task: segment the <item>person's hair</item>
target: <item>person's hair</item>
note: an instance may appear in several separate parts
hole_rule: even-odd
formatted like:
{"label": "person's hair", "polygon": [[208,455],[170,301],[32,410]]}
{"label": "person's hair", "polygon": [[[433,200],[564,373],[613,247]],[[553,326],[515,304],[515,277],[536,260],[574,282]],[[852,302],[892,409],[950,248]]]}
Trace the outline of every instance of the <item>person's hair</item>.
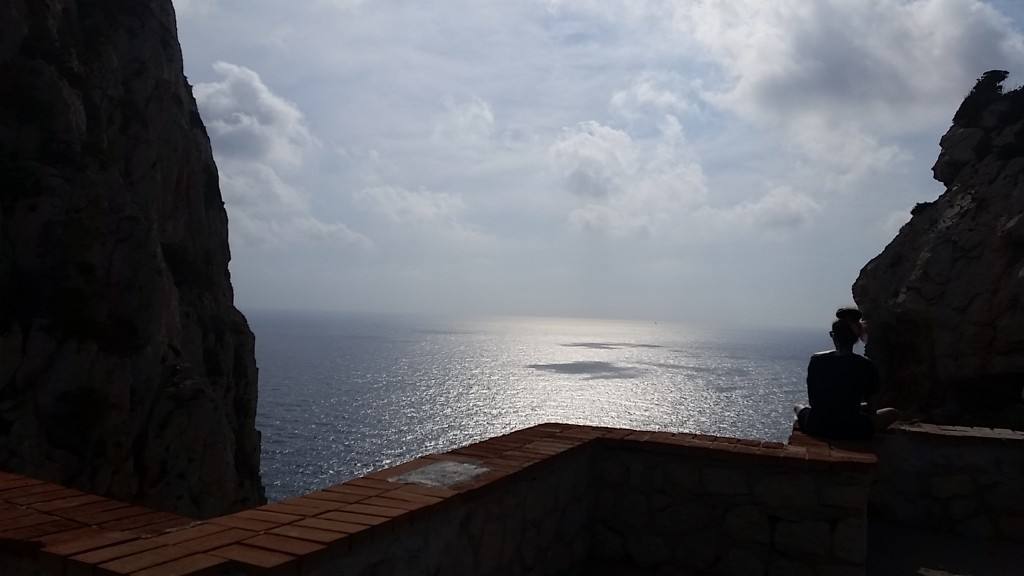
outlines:
{"label": "person's hair", "polygon": [[855,307],[839,307],[835,314],[837,319],[858,322],[862,319],[863,315],[859,309]]}
{"label": "person's hair", "polygon": [[842,347],[852,347],[857,341],[859,336],[851,326],[849,321],[845,319],[840,319],[832,322],[831,333],[836,345]]}

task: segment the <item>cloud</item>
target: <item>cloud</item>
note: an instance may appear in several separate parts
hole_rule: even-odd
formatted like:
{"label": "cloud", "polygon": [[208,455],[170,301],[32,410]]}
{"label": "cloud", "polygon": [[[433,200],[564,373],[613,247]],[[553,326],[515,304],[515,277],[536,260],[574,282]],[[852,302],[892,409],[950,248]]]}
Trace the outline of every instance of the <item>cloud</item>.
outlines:
{"label": "cloud", "polygon": [[324,222],[314,216],[309,196],[301,188],[289,183],[290,172],[309,162],[320,145],[305,123],[303,115],[297,107],[276,95],[264,84],[257,73],[247,68],[218,61],[213,68],[221,77],[220,81],[197,84],[194,93],[212,141],[220,175],[221,189],[231,221],[230,232],[233,246],[285,248],[297,244],[322,243],[364,249],[372,246],[372,241],[343,224]]}
{"label": "cloud", "polygon": [[604,199],[620,194],[625,190],[628,180],[636,174],[638,167],[633,140],[626,132],[602,125],[594,121],[586,121],[564,131],[564,135],[551,149],[551,155],[564,180],[565,187],[574,194],[583,198]]}
{"label": "cloud", "polygon": [[467,102],[457,103],[449,97],[445,103],[446,112],[437,119],[433,134],[433,140],[442,143],[460,145],[473,144],[490,138],[494,132],[495,121],[494,116],[488,103],[479,97],[474,97]]}
{"label": "cloud", "polygon": [[221,190],[230,216],[230,233],[233,246],[285,248],[289,246],[316,243],[325,243],[361,249],[369,249],[374,245],[368,238],[339,223],[325,223],[312,216],[310,203],[306,195],[280,178],[270,167],[250,162],[229,160],[219,165]]}
{"label": "cloud", "polygon": [[827,186],[840,186],[872,173],[911,159],[911,154],[893,141],[889,140],[854,121],[845,121],[839,117],[831,119],[808,116],[797,120],[787,128],[800,154],[814,164]]}
{"label": "cloud", "polygon": [[699,50],[718,68],[722,78],[707,84],[702,95],[709,103],[757,124],[780,128],[795,148],[834,171],[854,173],[870,165],[876,169],[908,157],[891,139],[906,132],[932,126],[937,118],[951,118],[950,110],[979,74],[990,68],[1024,64],[1024,44],[1019,34],[991,7],[975,0],[836,0],[808,2],[799,0],[716,2],[707,0],[677,9],[676,20],[685,35],[693,38]]}
{"label": "cloud", "polygon": [[937,87],[963,91],[963,83],[999,62],[1020,61],[1020,37],[994,9],[976,0],[870,0],[866,2],[781,0],[770,3],[748,0],[727,3],[704,1],[684,13],[688,29],[730,78],[721,89],[709,91],[706,96],[740,114],[759,119],[837,113],[859,118],[876,127],[906,113],[906,101],[935,102]]}
{"label": "cloud", "polygon": [[658,18],[671,13],[670,8],[673,2],[644,2],[628,0],[624,1],[580,0],[540,0],[540,3],[546,6],[549,13],[565,17],[576,17],[582,21],[591,20],[598,20],[607,23],[621,25],[652,18]]}
{"label": "cloud", "polygon": [[758,199],[743,202],[735,206],[723,209],[706,208],[699,213],[699,218],[720,229],[735,231],[752,230],[782,230],[802,227],[822,211],[822,206],[810,196],[793,190],[788,187],[778,187],[771,190]]}
{"label": "cloud", "polygon": [[415,192],[396,187],[377,187],[361,190],[355,194],[355,198],[363,207],[384,215],[394,223],[434,223],[455,220],[464,208],[464,204],[460,198],[446,193],[437,193],[425,191]]}
{"label": "cloud", "polygon": [[318,3],[324,5],[331,7],[344,9],[346,10],[358,7],[364,4],[365,0],[317,0]]}
{"label": "cloud", "polygon": [[[479,301],[479,310],[564,313],[695,310],[710,317],[719,299],[746,310],[769,295],[764,284],[776,283],[779,310],[813,310],[815,298],[831,301],[894,233],[898,220],[881,232],[889,214],[934,197],[939,188],[929,178],[937,141],[975,79],[987,68],[1024,69],[1019,2],[991,2],[1017,14],[1012,24],[976,0],[691,0],[540,0],[507,3],[455,2],[433,5],[405,2],[317,0],[305,4],[175,0],[183,12],[208,11],[179,21],[190,76],[196,80],[224,180],[234,244],[290,246],[286,257],[235,258],[234,269],[305,264],[310,286],[322,272],[317,249],[325,243],[345,247],[331,256],[373,243],[373,250],[341,272],[359,298],[326,288],[340,307],[432,306],[421,286],[433,282],[436,301]],[[767,282],[730,284],[735,294],[722,296],[722,278],[738,278],[737,269],[792,270]],[[296,281],[276,285],[270,277],[243,290],[273,295]],[[821,261],[826,254],[830,265],[804,278],[794,263]]]}
{"label": "cloud", "polygon": [[667,113],[681,114],[691,110],[693,106],[680,95],[680,90],[672,85],[679,82],[674,75],[645,72],[633,80],[628,88],[615,92],[610,99],[610,108],[617,113],[626,117],[633,117],[646,113],[660,116]]}
{"label": "cloud", "polygon": [[207,10],[217,0],[173,0],[172,3],[174,7],[177,18],[188,18],[204,14]]}
{"label": "cloud", "polygon": [[296,215],[308,212],[310,208],[308,199],[297,189],[289,185],[269,166],[235,160],[225,160],[220,163],[221,187],[225,202],[233,208],[245,211],[253,216],[266,217],[278,214]]}
{"label": "cloud", "polygon": [[374,247],[373,242],[365,236],[352,230],[348,226],[338,223],[326,223],[308,215],[281,216],[270,219],[257,218],[245,212],[234,211],[230,216],[230,233],[232,246],[243,246],[253,248],[288,248],[305,244],[326,244],[368,251]]}
{"label": "cloud", "polygon": [[550,148],[550,157],[562,179],[564,188],[585,203],[569,213],[569,224],[575,230],[605,233],[612,236],[663,234],[673,228],[673,222],[706,198],[707,189],[701,166],[683,138],[682,128],[675,116],[665,116],[656,139],[636,140],[625,132],[590,120],[564,130],[562,137]]}
{"label": "cloud", "polygon": [[357,205],[368,211],[382,216],[392,223],[407,225],[456,242],[468,244],[486,242],[488,238],[477,227],[466,222],[463,216],[466,207],[461,197],[444,192],[412,191],[400,187],[388,186],[381,186],[362,189],[353,194],[353,199]]}
{"label": "cloud", "polygon": [[680,124],[672,115],[663,120],[659,137],[648,141],[634,139],[624,132],[592,122],[586,122],[565,131],[561,140],[552,147],[551,154],[562,175],[564,188],[586,203],[569,212],[568,222],[571,229],[581,232],[596,233],[612,237],[654,237],[671,241],[704,241],[801,228],[822,211],[822,205],[812,197],[786,186],[774,187],[761,196],[743,200],[734,205],[711,206],[713,199],[697,157],[685,141]]}
{"label": "cloud", "polygon": [[295,105],[276,95],[264,84],[257,73],[245,67],[219,61],[212,66],[221,77],[221,81],[196,85],[194,89],[195,97],[200,103],[205,123],[219,157],[257,162],[280,168],[296,168],[301,166],[308,155],[315,151],[319,144],[306,125],[302,114]]}

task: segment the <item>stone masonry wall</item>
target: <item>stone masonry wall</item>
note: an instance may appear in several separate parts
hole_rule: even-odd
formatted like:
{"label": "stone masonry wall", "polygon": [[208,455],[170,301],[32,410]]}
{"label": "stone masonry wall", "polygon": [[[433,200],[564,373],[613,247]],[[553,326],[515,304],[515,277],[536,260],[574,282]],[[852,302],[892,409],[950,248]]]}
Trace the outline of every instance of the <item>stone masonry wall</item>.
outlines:
{"label": "stone masonry wall", "polygon": [[[396,531],[394,536],[327,566],[317,576],[341,573],[375,575],[410,574],[642,574],[680,573],[737,576],[764,574],[794,576],[864,574],[866,538],[866,505],[871,478],[868,463],[873,457],[831,462],[829,445],[811,440],[811,446],[789,447],[801,451],[798,458],[782,458],[784,445],[708,436],[632,433],[624,438],[608,438],[557,462],[433,518],[415,530]],[[685,450],[690,444],[714,446],[714,450]],[[659,442],[670,438],[686,442],[666,445]]]}
{"label": "stone masonry wall", "polygon": [[392,538],[380,539],[310,574],[316,576],[332,576],[338,574],[356,574],[369,576],[416,575],[575,575],[590,551],[589,530],[589,483],[586,454],[576,452],[573,457],[559,461],[528,474],[509,480],[498,489],[471,496],[456,506],[450,506],[416,527],[396,528]]}
{"label": "stone masonry wall", "polygon": [[644,567],[648,573],[720,574],[730,576],[759,575],[864,574],[866,535],[865,505],[870,483],[870,474],[809,468],[799,469],[766,459],[695,459],[623,448],[603,452],[595,465],[596,494],[592,562],[614,574],[632,567]]}
{"label": "stone masonry wall", "polygon": [[870,498],[871,517],[893,524],[913,526],[975,538],[1024,541],[1024,433],[1018,432],[921,424],[901,427],[884,436],[877,445],[879,462]]}
{"label": "stone masonry wall", "polygon": [[876,461],[874,454],[801,437],[789,444],[700,435],[651,432],[546,423],[440,454],[430,455],[298,497],[202,521],[162,513],[13,474],[0,472],[0,565],[15,575],[119,574],[136,576],[263,575],[279,576],[378,575],[570,575],[635,574],[849,576],[864,575],[867,489]]}

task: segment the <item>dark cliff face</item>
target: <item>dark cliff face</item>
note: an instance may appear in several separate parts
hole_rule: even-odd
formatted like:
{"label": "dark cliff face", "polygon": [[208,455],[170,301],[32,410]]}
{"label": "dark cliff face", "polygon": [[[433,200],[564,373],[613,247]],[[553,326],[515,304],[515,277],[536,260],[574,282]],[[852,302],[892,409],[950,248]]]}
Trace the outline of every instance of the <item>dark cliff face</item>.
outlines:
{"label": "dark cliff face", "polygon": [[154,507],[204,518],[262,502],[263,490],[259,477],[259,434],[254,425],[257,393],[254,338],[242,314],[234,306],[228,270],[227,220],[209,141],[184,75],[171,0],[0,0],[0,255],[0,468]]}
{"label": "dark cliff face", "polygon": [[940,141],[941,152],[932,172],[947,189],[936,201],[916,206],[911,219],[883,252],[864,267],[852,290],[870,324],[869,354],[882,371],[888,401],[923,416],[939,420],[980,421],[1017,426],[1021,424],[1019,400],[1024,379],[1024,91],[1003,92],[1001,85],[1007,73],[993,70],[982,77],[957,112],[952,126]]}

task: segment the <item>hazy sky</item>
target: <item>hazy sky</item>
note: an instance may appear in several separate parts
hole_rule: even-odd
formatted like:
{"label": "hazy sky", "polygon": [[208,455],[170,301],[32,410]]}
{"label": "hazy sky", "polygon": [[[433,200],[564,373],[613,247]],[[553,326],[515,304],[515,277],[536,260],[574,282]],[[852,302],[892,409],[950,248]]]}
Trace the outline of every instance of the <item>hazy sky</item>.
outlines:
{"label": "hazy sky", "polygon": [[826,326],[836,306],[852,302],[850,288],[860,269],[892,239],[915,203],[932,200],[943,191],[929,170],[956,108],[983,71],[1009,69],[1008,89],[1018,86],[1024,66],[1024,3],[968,0],[732,0],[726,1],[548,0],[419,2],[383,0],[175,0],[186,69],[213,143],[230,220],[233,279],[238,307],[636,318],[657,321],[803,326]]}

